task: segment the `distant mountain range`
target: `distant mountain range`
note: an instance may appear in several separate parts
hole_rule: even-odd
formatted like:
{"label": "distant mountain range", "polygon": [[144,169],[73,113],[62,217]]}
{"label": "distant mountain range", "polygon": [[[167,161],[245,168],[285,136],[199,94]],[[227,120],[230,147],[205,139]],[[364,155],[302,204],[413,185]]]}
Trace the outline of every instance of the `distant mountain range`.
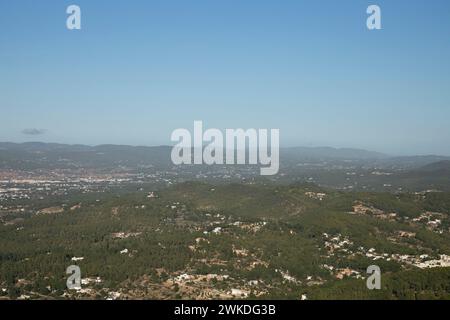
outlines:
{"label": "distant mountain range", "polygon": [[[156,146],[152,147],[142,146],[114,145],[101,145],[95,146],[34,142],[20,143],[0,142],[0,168],[17,168],[30,169],[44,167],[71,167],[75,166],[86,167],[110,167],[119,165],[130,166],[147,166],[164,167],[171,166],[170,155],[172,146]],[[433,166],[445,166],[450,157],[430,155],[426,156],[393,157],[382,153],[358,149],[323,147],[292,147],[280,149],[280,155],[282,164],[294,165],[304,162],[336,161],[337,162],[354,161],[382,167],[401,167],[407,169],[418,169],[424,166],[430,165],[430,167],[422,169],[430,171],[434,163],[438,162]]]}
{"label": "distant mountain range", "polygon": [[440,172],[450,174],[450,160],[442,160],[444,161],[440,161],[429,164],[422,167],[418,169],[418,171],[427,172]]}
{"label": "distant mountain range", "polygon": [[292,147],[290,148],[282,148],[281,155],[292,158],[299,159],[308,159],[308,158],[313,160],[320,159],[350,160],[383,159],[389,158],[389,156],[385,154],[377,152],[369,151],[360,149],[344,148],[320,147]]}
{"label": "distant mountain range", "polygon": [[103,145],[95,146],[32,142],[18,144],[17,143],[0,143],[0,167],[7,167],[27,169],[44,168],[51,168],[84,167],[88,168],[105,167],[112,167],[121,165],[134,167],[139,166],[150,165],[158,167],[169,165],[170,157],[171,147],[167,146],[153,147],[140,147],[121,145]]}

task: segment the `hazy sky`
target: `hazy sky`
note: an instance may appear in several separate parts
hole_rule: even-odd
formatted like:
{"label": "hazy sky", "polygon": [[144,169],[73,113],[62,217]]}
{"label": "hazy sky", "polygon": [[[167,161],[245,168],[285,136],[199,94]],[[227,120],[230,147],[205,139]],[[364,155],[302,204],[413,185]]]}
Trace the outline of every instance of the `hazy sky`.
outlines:
{"label": "hazy sky", "polygon": [[[373,1],[351,0],[308,1],[292,0],[179,0],[175,1],[129,0],[72,0],[12,1],[0,0],[0,141],[42,141],[68,143],[101,144],[105,143],[150,145],[169,144],[171,132],[177,128],[192,128],[194,120],[203,120],[206,127],[227,128],[280,128],[282,146],[317,146],[356,147],[397,154],[450,154],[450,0]],[[80,5],[82,12],[82,31],[66,30],[66,7],[71,4]],[[366,28],[366,9],[369,4],[378,4],[382,11],[382,30],[370,31]]]}

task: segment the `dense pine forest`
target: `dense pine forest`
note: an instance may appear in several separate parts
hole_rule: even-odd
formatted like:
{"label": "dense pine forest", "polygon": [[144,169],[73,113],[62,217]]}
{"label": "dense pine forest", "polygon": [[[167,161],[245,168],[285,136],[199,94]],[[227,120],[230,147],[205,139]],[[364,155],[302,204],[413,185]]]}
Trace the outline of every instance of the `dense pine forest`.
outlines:
{"label": "dense pine forest", "polygon": [[[0,228],[0,294],[5,298],[65,299],[69,298],[110,299],[243,299],[263,298],[284,299],[450,299],[450,270],[447,259],[450,254],[450,195],[446,193],[406,193],[400,194],[343,192],[320,188],[312,184],[298,184],[283,186],[261,183],[218,185],[192,183],[183,183],[157,191],[143,189],[119,194],[108,192],[53,199],[26,205],[26,212],[4,214]],[[366,286],[366,268],[371,265],[378,265],[382,271],[381,290],[368,290]],[[81,269],[82,285],[78,290],[68,290],[66,268],[75,264]]]}

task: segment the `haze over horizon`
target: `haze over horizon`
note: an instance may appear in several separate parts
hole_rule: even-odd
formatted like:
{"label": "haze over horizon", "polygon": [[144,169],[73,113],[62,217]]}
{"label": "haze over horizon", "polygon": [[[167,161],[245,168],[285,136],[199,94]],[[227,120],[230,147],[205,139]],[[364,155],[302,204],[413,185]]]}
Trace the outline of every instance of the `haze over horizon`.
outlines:
{"label": "haze over horizon", "polygon": [[[450,154],[436,153],[410,153],[412,154],[406,153],[388,153],[376,150],[364,148],[338,147],[322,145],[314,146],[297,145],[289,146],[285,146],[281,145],[280,148],[283,149],[308,148],[309,149],[323,149],[346,150],[354,150],[363,151],[371,153],[377,153],[388,157],[429,156],[437,156],[450,157]],[[72,146],[81,146],[94,147],[111,145],[112,146],[140,147],[146,147],[150,148],[159,147],[168,147],[170,148],[176,144],[174,143],[158,144],[153,145],[135,144],[100,143],[101,144],[77,143],[68,143],[54,142],[34,141],[31,140],[27,141],[20,142],[4,141],[0,141],[0,144],[4,143],[23,144],[58,144]],[[208,143],[204,143],[205,147]]]}
{"label": "haze over horizon", "polygon": [[[366,28],[366,7],[374,1],[359,0],[341,3],[333,1],[229,1],[225,2],[143,1],[64,1],[45,1],[37,6],[34,1],[0,2],[0,83],[1,141],[23,142],[34,141],[80,144],[169,145],[171,132],[178,128],[192,129],[194,120],[203,120],[206,128],[280,128],[281,147],[304,146],[310,147],[323,146],[371,150],[393,155],[437,154],[450,155],[450,62],[449,21],[450,3],[444,0],[428,1],[375,1],[382,9],[382,30],[370,31]],[[75,2],[82,9],[82,30],[70,31],[65,28],[67,6]]]}

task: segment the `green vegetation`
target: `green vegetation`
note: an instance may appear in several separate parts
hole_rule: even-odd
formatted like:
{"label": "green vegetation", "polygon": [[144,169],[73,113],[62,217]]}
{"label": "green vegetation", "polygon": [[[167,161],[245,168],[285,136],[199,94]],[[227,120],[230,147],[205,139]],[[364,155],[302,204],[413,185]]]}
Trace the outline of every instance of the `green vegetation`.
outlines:
{"label": "green vegetation", "polygon": [[[449,213],[449,194],[439,193],[397,195],[378,193],[347,193],[322,189],[310,184],[283,186],[266,184],[214,185],[199,183],[183,183],[158,192],[156,197],[148,199],[146,191],[126,194],[104,194],[100,197],[78,195],[65,201],[64,212],[49,214],[34,213],[16,224],[0,226],[0,286],[3,297],[15,298],[25,295],[35,298],[87,297],[92,298],[106,298],[113,292],[120,292],[122,298],[243,298],[300,299],[303,294],[312,299],[448,299],[450,295],[450,268],[419,269],[414,258],[425,254],[431,260],[450,254]],[[73,264],[80,266],[83,278],[99,278],[102,282],[86,285],[90,292],[73,292],[66,289],[66,268]],[[373,264],[379,265],[383,273],[382,290],[369,291],[365,286],[366,268]],[[439,213],[440,224],[433,227],[424,220],[416,220],[427,212]],[[356,203],[372,209],[362,214],[353,211]],[[236,287],[243,292],[241,297],[229,294]],[[190,275],[189,279],[173,280],[183,274]],[[407,255],[411,261],[401,261],[398,255]],[[44,208],[40,204],[36,212]],[[200,278],[209,275],[210,279]]]}

